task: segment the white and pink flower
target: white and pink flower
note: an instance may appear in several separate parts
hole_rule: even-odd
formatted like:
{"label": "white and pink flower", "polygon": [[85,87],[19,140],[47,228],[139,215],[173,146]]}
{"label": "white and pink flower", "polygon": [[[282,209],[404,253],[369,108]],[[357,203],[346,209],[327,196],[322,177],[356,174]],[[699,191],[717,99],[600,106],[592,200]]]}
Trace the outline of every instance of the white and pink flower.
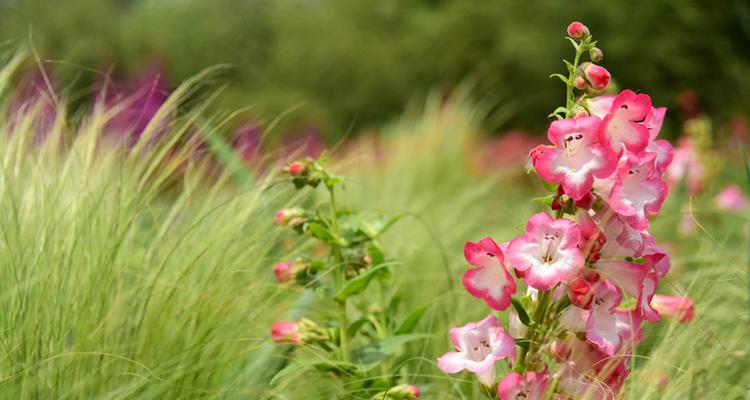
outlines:
{"label": "white and pink flower", "polygon": [[511,296],[516,292],[516,284],[504,263],[504,257],[501,249],[494,240],[488,237],[483,239],[476,243],[467,242],[464,248],[464,254],[467,262],[477,268],[469,269],[464,273],[462,281],[465,288],[472,296],[484,300],[490,308],[500,311],[507,309],[511,302]]}
{"label": "white and pink flower", "polygon": [[615,309],[621,302],[622,294],[618,288],[609,281],[605,280],[597,285],[594,291],[590,314],[586,323],[586,339],[606,354],[613,355],[620,349],[626,340],[632,340],[638,343],[641,334],[639,317],[633,312],[623,311]]}
{"label": "white and pink flower", "polygon": [[480,321],[475,323],[469,323],[462,327],[457,327],[450,330],[451,340],[457,351],[446,353],[437,360],[438,367],[446,373],[455,373],[465,370],[475,373],[481,383],[489,387],[496,383],[495,365],[498,360],[515,357],[515,343],[513,339],[503,328],[495,316],[490,315]]}
{"label": "white and pink flower", "polygon": [[691,321],[694,317],[695,312],[693,300],[689,297],[679,296],[653,295],[651,302],[652,307],[659,312],[659,314],[672,318],[674,318],[683,323]]}
{"label": "white and pink flower", "polygon": [[614,184],[609,195],[609,203],[613,210],[619,214],[625,216],[627,221],[635,228],[641,230],[649,228],[648,216],[659,212],[668,192],[667,186],[654,171],[656,153],[644,153],[637,155],[626,152],[621,161]]}
{"label": "white and pink flower", "polygon": [[546,371],[543,372],[529,371],[522,375],[516,372],[511,372],[505,376],[498,386],[497,392],[499,400],[518,400],[522,399],[529,400],[539,400],[543,399],[548,387],[548,375]]}
{"label": "white and pink flower", "polygon": [[575,200],[580,200],[591,190],[595,178],[605,178],[614,172],[616,165],[615,155],[605,147],[598,143],[597,134],[601,121],[596,117],[585,117],[581,118],[552,121],[547,133],[548,139],[557,147],[546,150],[537,156],[534,165],[541,178],[549,182],[561,183],[565,193]]}
{"label": "white and pink flower", "polygon": [[581,251],[578,247],[581,236],[580,230],[575,222],[565,219],[554,219],[548,214],[543,212],[534,215],[529,220],[526,227],[526,234],[512,240],[509,245],[507,257],[509,262],[518,270],[523,272],[528,285],[539,290],[549,290],[560,282],[565,283],[570,281],[580,273],[584,266],[584,259]]}
{"label": "white and pink flower", "polygon": [[624,90],[613,99],[610,110],[603,120],[599,130],[599,140],[617,154],[621,154],[624,149],[634,153],[639,153],[647,147],[650,137],[648,128],[640,122],[644,121],[652,107],[650,97],[644,94],[637,94],[630,90]]}

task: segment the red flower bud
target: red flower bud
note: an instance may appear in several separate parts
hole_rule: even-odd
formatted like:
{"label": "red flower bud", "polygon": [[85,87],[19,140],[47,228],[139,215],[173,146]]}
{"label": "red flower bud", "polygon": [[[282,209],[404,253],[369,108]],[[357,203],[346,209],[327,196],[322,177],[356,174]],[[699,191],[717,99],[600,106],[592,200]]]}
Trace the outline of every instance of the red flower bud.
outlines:
{"label": "red flower bud", "polygon": [[654,295],[651,302],[651,306],[662,315],[669,317],[677,318],[679,322],[685,323],[691,321],[694,317],[695,312],[694,307],[693,300],[688,297],[671,296],[661,295]]}
{"label": "red flower bud", "polygon": [[304,219],[302,218],[304,215],[304,211],[298,208],[294,208],[290,209],[282,208],[275,215],[275,221],[277,225],[284,226],[289,226],[293,227],[304,223]]}
{"label": "red flower bud", "polygon": [[280,344],[285,343],[299,345],[301,342],[299,334],[299,328],[297,323],[292,321],[278,321],[273,323],[271,330],[271,337],[273,341]]}
{"label": "red flower bud", "polygon": [[274,266],[273,270],[276,278],[279,283],[286,283],[294,279],[294,272],[291,263],[287,262],[280,262]]}
{"label": "red flower bud", "polygon": [[300,176],[306,172],[307,168],[306,164],[296,161],[290,164],[287,168],[288,172],[290,175],[295,177]]}
{"label": "red flower bud", "polygon": [[611,77],[610,73],[605,68],[595,64],[591,63],[585,63],[583,66],[583,71],[585,75],[587,80],[591,83],[593,87],[599,90],[606,88],[609,85]]}
{"label": "red flower bud", "polygon": [[578,21],[573,21],[575,22],[570,23],[567,28],[567,32],[568,36],[574,39],[582,39],[586,37],[590,34],[589,29],[582,23]]}
{"label": "red flower bud", "polygon": [[584,78],[580,76],[576,76],[574,79],[574,87],[575,87],[580,90],[584,90],[586,87],[586,82]]}

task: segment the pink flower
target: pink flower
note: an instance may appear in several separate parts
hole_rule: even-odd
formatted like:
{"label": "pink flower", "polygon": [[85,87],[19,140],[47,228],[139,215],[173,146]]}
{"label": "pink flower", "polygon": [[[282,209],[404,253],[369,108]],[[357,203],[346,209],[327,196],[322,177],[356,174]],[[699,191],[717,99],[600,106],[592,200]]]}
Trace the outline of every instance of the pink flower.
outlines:
{"label": "pink flower", "polygon": [[599,130],[600,140],[617,154],[621,154],[624,148],[634,153],[638,153],[647,147],[650,137],[648,127],[638,122],[644,120],[651,109],[651,101],[649,96],[644,94],[637,94],[630,90],[626,90],[615,96],[608,114],[603,120]]}
{"label": "pink flower", "polygon": [[568,282],[577,276],[583,267],[584,261],[581,250],[577,247],[580,241],[581,233],[575,222],[565,219],[552,219],[547,213],[543,212],[534,215],[529,220],[526,227],[526,234],[511,241],[507,253],[509,261],[517,270],[524,272],[525,279],[528,285],[539,290],[548,290],[560,282]]}
{"label": "pink flower", "polygon": [[502,359],[515,356],[515,343],[510,335],[506,333],[495,316],[490,315],[477,323],[469,323],[462,327],[452,328],[450,332],[451,341],[458,351],[446,353],[437,360],[438,367],[446,373],[456,373],[465,369],[476,374],[481,383],[487,386],[491,386],[496,382],[495,369],[495,363]]}
{"label": "pink flower", "polygon": [[612,107],[612,104],[616,96],[610,95],[602,95],[586,100],[586,106],[592,116],[595,116],[603,120],[609,113]]}
{"label": "pink flower", "polygon": [[623,158],[609,196],[609,203],[613,210],[627,218],[626,219],[634,228],[642,230],[648,228],[648,216],[658,213],[667,195],[668,189],[666,185],[654,171],[656,154],[652,153],[644,153],[638,156],[628,152]]}
{"label": "pink flower", "polygon": [[582,23],[578,21],[574,21],[569,24],[567,28],[567,32],[568,36],[574,39],[581,39],[589,35],[589,29]]}
{"label": "pink flower", "polygon": [[628,354],[618,354],[614,356],[607,355],[588,342],[579,340],[574,335],[570,335],[563,341],[558,340],[552,344],[552,352],[560,363],[560,367],[556,374],[559,381],[558,389],[564,393],[575,398],[608,399],[614,399],[620,390],[629,372],[627,368],[629,356]]}
{"label": "pink flower", "polygon": [[527,371],[524,375],[514,372],[512,372],[505,376],[498,386],[498,400],[515,400],[519,399],[532,400],[541,400],[545,394],[548,386],[548,376],[546,372]]}
{"label": "pink flower", "polygon": [[584,75],[585,75],[587,80],[591,83],[594,88],[600,90],[604,89],[610,84],[611,76],[607,69],[598,65],[591,63],[586,63],[583,68]]}
{"label": "pink flower", "polygon": [[596,133],[601,121],[596,117],[582,117],[584,118],[557,120],[552,122],[548,130],[548,138],[556,147],[545,151],[538,156],[534,164],[539,175],[548,182],[561,183],[565,193],[575,200],[581,200],[591,189],[594,182],[594,177],[603,178],[611,175],[615,168],[616,162],[614,155],[603,146],[597,143]]}
{"label": "pink flower", "polygon": [[678,148],[674,149],[672,162],[666,170],[666,177],[671,187],[677,185],[683,178],[687,178],[688,191],[692,194],[697,194],[702,191],[703,187],[705,172],[705,168],[698,155],[693,142],[691,138],[681,138],[678,144]]}
{"label": "pink flower", "polygon": [[289,262],[280,262],[275,265],[273,269],[276,278],[279,283],[286,283],[294,279],[294,272],[292,268],[292,264]]}
{"label": "pink flower", "polygon": [[650,302],[654,294],[658,281],[658,275],[654,272],[649,273],[650,269],[648,265],[628,262],[627,261],[607,259],[608,260],[600,261],[595,265],[596,270],[600,273],[601,277],[609,281],[631,297],[637,299],[635,311],[640,316],[652,322],[659,321],[659,314],[651,307]]}
{"label": "pink flower", "polygon": [[503,253],[494,240],[488,237],[483,239],[477,243],[467,242],[464,249],[464,254],[467,262],[477,268],[467,270],[463,276],[462,282],[467,291],[474,297],[483,299],[490,308],[500,311],[507,309],[511,302],[511,296],[516,290],[516,284],[506,267],[504,263]]}
{"label": "pink flower", "polygon": [[653,295],[651,303],[652,307],[659,312],[659,313],[668,317],[676,318],[683,323],[691,321],[694,317],[695,311],[693,301],[690,297],[684,297],[661,295]]}
{"label": "pink flower", "polygon": [[299,327],[296,322],[288,321],[277,321],[272,324],[271,333],[271,337],[274,342],[282,344],[285,343],[299,345],[301,342],[299,334]]}
{"label": "pink flower", "polygon": [[619,289],[609,281],[605,280],[596,286],[589,316],[586,323],[586,339],[608,355],[614,355],[622,346],[625,340],[632,339],[637,342],[640,338],[640,320],[637,315],[631,312],[616,310],[622,299],[622,295]]}
{"label": "pink flower", "polygon": [[736,185],[728,185],[716,196],[715,201],[717,207],[722,210],[731,211],[742,211],[750,207],[750,201],[743,193],[740,187]]}

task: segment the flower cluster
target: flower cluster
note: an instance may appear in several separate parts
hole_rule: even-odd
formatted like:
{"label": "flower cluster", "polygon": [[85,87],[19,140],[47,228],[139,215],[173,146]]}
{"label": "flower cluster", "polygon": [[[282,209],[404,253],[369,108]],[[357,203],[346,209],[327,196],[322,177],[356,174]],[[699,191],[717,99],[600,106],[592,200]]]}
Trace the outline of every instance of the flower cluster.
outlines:
{"label": "flower cluster", "polygon": [[[312,291],[322,300],[338,307],[338,314],[333,318],[328,312],[315,321],[310,317],[292,321],[277,321],[271,325],[270,337],[276,344],[285,344],[312,350],[313,358],[306,360],[296,360],[297,364],[328,372],[343,384],[346,391],[354,391],[379,400],[404,400],[417,398],[421,392],[417,386],[397,382],[403,379],[398,371],[389,373],[393,356],[397,356],[400,345],[422,337],[412,333],[423,311],[416,311],[398,324],[392,313],[398,309],[399,300],[397,296],[389,296],[387,287],[392,278],[391,268],[396,264],[386,260],[378,238],[397,221],[399,217],[383,220],[375,219],[372,213],[357,212],[337,206],[335,190],[344,183],[343,178],[332,174],[324,167],[323,160],[305,159],[291,163],[283,169],[285,175],[297,189],[325,187],[328,195],[327,206],[310,209],[295,207],[280,209],[275,216],[275,224],[317,241],[317,254],[305,255],[279,262],[272,268],[276,281],[285,288]],[[377,283],[380,284],[381,302],[351,301]]]}
{"label": "flower cluster", "polygon": [[[456,349],[438,358],[438,367],[448,373],[470,371],[501,399],[522,399],[613,398],[629,374],[628,363],[634,348],[643,338],[641,323],[658,321],[662,313],[687,321],[693,318],[692,300],[655,294],[659,281],[670,269],[670,258],[648,231],[651,218],[658,214],[668,192],[663,176],[673,157],[672,145],[658,136],[667,109],[653,106],[648,95],[625,90],[616,95],[602,94],[611,77],[604,67],[594,64],[603,58],[587,27],[576,21],[568,27],[568,37],[576,51],[574,62],[567,62],[569,76],[556,74],[567,86],[566,106],[557,108],[547,133],[549,144],[537,146],[530,153],[530,166],[552,192],[545,200],[553,214],[541,211],[528,219],[524,234],[499,245],[491,238],[465,244],[464,255],[471,267],[462,278],[465,289],[496,312],[510,309],[507,328],[493,315],[450,331],[451,340]],[[505,360],[508,372],[501,379],[495,368],[499,360]],[[525,284],[527,293],[517,296],[519,281]],[[591,62],[580,63],[582,54],[588,53]]]}

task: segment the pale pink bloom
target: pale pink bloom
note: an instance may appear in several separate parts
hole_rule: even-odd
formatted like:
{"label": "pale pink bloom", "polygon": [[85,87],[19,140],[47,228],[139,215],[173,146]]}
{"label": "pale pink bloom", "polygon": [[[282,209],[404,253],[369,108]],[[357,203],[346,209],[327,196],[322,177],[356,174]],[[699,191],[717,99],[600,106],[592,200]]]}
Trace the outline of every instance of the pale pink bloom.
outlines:
{"label": "pale pink bloom", "polygon": [[636,314],[651,322],[655,322],[659,320],[659,314],[651,307],[650,302],[655,292],[658,281],[658,275],[654,272],[648,272],[652,269],[648,265],[635,263],[619,260],[604,260],[599,262],[594,266],[604,280],[606,279],[627,294],[637,300],[635,310]]}
{"label": "pale pink bloom", "polygon": [[578,21],[573,21],[568,25],[567,29],[567,33],[569,37],[576,39],[581,39],[589,35],[589,31],[587,27],[582,23]]}
{"label": "pale pink bloom", "polygon": [[437,360],[438,367],[446,373],[455,373],[465,370],[475,373],[482,384],[492,386],[496,383],[495,363],[502,359],[515,357],[515,343],[510,335],[506,333],[495,316],[490,315],[477,323],[469,323],[462,327],[452,328],[450,332],[451,341],[458,351],[446,353]]}
{"label": "pale pink bloom", "polygon": [[742,211],[750,207],[750,201],[744,194],[741,188],[736,185],[728,185],[716,196],[715,201],[717,207],[722,210],[731,211]]}
{"label": "pale pink bloom", "polygon": [[661,130],[667,109],[664,107],[656,108],[652,107],[644,120],[643,125],[649,130],[649,143],[644,151],[652,152],[657,154],[655,161],[656,169],[660,174],[664,173],[672,161],[674,152],[671,143],[666,140],[657,140],[657,137]]}
{"label": "pale pink bloom", "polygon": [[612,104],[615,98],[615,95],[603,95],[588,99],[585,104],[591,115],[603,119],[608,115],[612,107]]}
{"label": "pale pink bloom", "polygon": [[619,155],[624,148],[634,153],[638,153],[647,147],[650,137],[648,128],[639,122],[644,120],[651,109],[651,101],[649,96],[644,94],[637,94],[630,90],[625,90],[616,96],[612,103],[609,113],[605,116],[599,129],[600,141]]}
{"label": "pale pink bloom", "polygon": [[523,337],[525,334],[527,329],[520,319],[517,313],[514,309],[511,309],[508,315],[508,332],[512,337],[517,338]]}
{"label": "pale pink bloom", "polygon": [[274,342],[279,343],[286,343],[298,345],[301,343],[299,332],[299,327],[297,322],[289,321],[277,321],[272,324],[271,331],[271,337]]}
{"label": "pale pink bloom", "polygon": [[674,149],[672,161],[666,171],[666,179],[670,186],[674,186],[684,179],[687,180],[688,191],[692,194],[697,194],[702,192],[705,174],[705,168],[698,155],[693,142],[691,138],[681,138],[678,143],[678,147]]}
{"label": "pale pink bloom", "polygon": [[539,175],[548,182],[561,183],[565,193],[575,200],[581,200],[591,189],[594,182],[594,177],[604,178],[612,174],[616,166],[616,157],[607,148],[597,143],[597,130],[601,121],[596,117],[582,117],[584,118],[558,120],[552,122],[547,132],[548,138],[556,147],[545,151],[538,156],[534,164]]}
{"label": "pale pink bloom", "polygon": [[632,312],[616,310],[616,307],[620,304],[622,297],[621,291],[614,285],[605,279],[597,285],[594,291],[590,314],[586,324],[586,339],[596,346],[603,352],[609,355],[615,354],[622,346],[624,341],[631,339],[636,342],[640,340],[640,320],[636,314]]}
{"label": "pale pink bloom", "polygon": [[677,318],[681,322],[688,322],[693,320],[695,311],[693,301],[690,297],[684,297],[661,295],[654,295],[651,302],[652,307],[662,315],[673,318]]}
{"label": "pale pink bloom", "polygon": [[499,383],[497,392],[499,400],[516,400],[520,399],[531,400],[542,400],[548,387],[548,376],[547,372],[529,371],[522,375],[515,372],[511,372],[503,378],[503,380]]}
{"label": "pale pink bloom", "polygon": [[553,219],[548,213],[542,212],[534,215],[529,220],[526,227],[526,234],[512,240],[509,245],[507,257],[510,263],[518,270],[523,272],[528,285],[539,290],[548,290],[560,282],[566,283],[576,277],[583,268],[584,261],[582,253],[578,246],[581,236],[580,231],[575,222],[565,219]]}
{"label": "pale pink bloom", "polygon": [[600,90],[604,89],[610,84],[611,76],[607,69],[601,66],[591,63],[587,63],[583,69],[584,74],[586,78],[591,84],[595,89]]}
{"label": "pale pink bloom", "polygon": [[477,268],[467,270],[463,276],[462,282],[467,291],[473,296],[484,300],[490,308],[500,311],[507,309],[511,302],[511,296],[516,292],[516,284],[505,265],[503,253],[494,240],[488,237],[483,239],[476,243],[470,242],[465,243],[464,254],[467,262]]}
{"label": "pale pink bloom", "polygon": [[626,153],[623,157],[623,161],[618,168],[616,179],[609,196],[609,203],[613,210],[626,217],[627,222],[637,229],[643,230],[649,227],[648,216],[658,213],[667,195],[668,190],[666,185],[654,171],[655,167],[654,161],[656,156],[654,153],[644,153],[639,156],[631,153]]}
{"label": "pale pink bloom", "polygon": [[273,269],[276,278],[279,283],[286,283],[290,281],[294,278],[294,273],[292,267],[292,262],[280,262],[275,265]]}
{"label": "pale pink bloom", "polygon": [[630,355],[621,353],[613,356],[607,355],[588,342],[579,340],[574,335],[570,335],[564,340],[558,340],[552,343],[551,351],[560,364],[555,374],[558,381],[558,389],[564,393],[575,398],[598,399],[614,399],[620,390],[629,372],[626,366]]}

